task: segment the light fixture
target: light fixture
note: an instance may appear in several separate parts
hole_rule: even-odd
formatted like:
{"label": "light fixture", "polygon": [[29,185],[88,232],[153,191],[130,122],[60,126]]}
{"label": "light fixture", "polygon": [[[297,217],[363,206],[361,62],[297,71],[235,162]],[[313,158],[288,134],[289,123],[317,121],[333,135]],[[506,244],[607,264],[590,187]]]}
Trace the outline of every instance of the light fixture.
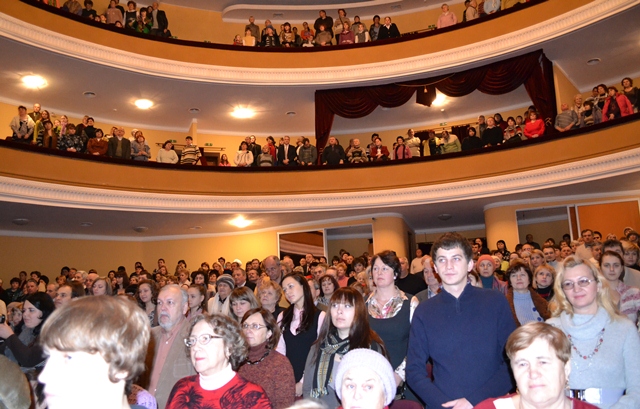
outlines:
{"label": "light fixture", "polygon": [[135,226],[137,227],[133,227],[133,230],[139,233],[143,233],[147,231],[148,229],[148,227],[142,226]]}
{"label": "light fixture", "polygon": [[254,222],[245,219],[243,216],[239,216],[229,221],[230,224],[239,228],[244,228],[252,224]]}
{"label": "light fixture", "polygon": [[445,105],[447,102],[447,98],[444,94],[440,93],[437,93],[437,95],[435,99],[432,103],[432,107],[433,106],[437,107]]}
{"label": "light fixture", "polygon": [[38,89],[46,87],[48,84],[46,80],[42,76],[36,75],[28,75],[22,77],[22,81],[24,85],[28,88],[33,89]]}
{"label": "light fixture", "polygon": [[90,227],[94,224],[91,222],[81,222],[80,225],[82,227]]}
{"label": "light fixture", "polygon": [[96,93],[91,91],[85,91],[84,93],[83,91],[83,96],[87,98],[94,98],[96,97]]}
{"label": "light fixture", "polygon": [[30,221],[29,219],[23,218],[17,218],[12,220],[12,223],[16,225],[22,226],[27,225]]}
{"label": "light fixture", "polygon": [[192,230],[198,230],[202,229],[202,226],[193,226],[189,228]]}
{"label": "light fixture", "polygon": [[190,108],[189,111],[191,114],[196,114],[201,112],[202,111],[198,108]]}
{"label": "light fixture", "polygon": [[251,118],[255,116],[255,111],[251,109],[247,108],[239,107],[235,107],[231,114],[234,118],[243,119]]}
{"label": "light fixture", "polygon": [[444,221],[448,220],[452,218],[452,215],[450,214],[444,213],[437,216],[438,219]]}
{"label": "light fixture", "polygon": [[590,66],[599,64],[601,61],[601,59],[599,58],[592,58],[587,61],[587,65],[589,65]]}
{"label": "light fixture", "polygon": [[287,114],[285,115],[290,116],[295,116],[297,113],[294,111],[289,111],[285,113]]}
{"label": "light fixture", "polygon": [[151,100],[145,99],[139,99],[134,102],[135,106],[139,108],[139,109],[143,109],[145,110],[151,108],[154,104]]}

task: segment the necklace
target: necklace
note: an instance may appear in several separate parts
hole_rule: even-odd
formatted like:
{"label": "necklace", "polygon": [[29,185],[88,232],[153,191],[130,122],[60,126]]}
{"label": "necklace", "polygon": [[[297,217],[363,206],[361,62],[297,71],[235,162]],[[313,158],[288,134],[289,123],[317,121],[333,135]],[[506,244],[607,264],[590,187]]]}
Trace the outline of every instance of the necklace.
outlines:
{"label": "necklace", "polygon": [[571,335],[567,335],[568,339],[569,339],[572,346],[572,348],[582,359],[586,360],[592,358],[599,350],[599,349],[603,342],[603,337],[605,332],[605,328],[603,328],[598,335],[598,341],[593,351],[588,355],[582,355],[581,353],[576,347],[573,343],[572,337]]}
{"label": "necklace", "polygon": [[246,363],[250,365],[255,365],[261,362],[268,356],[271,351],[269,350],[267,350],[263,356],[258,360],[254,361],[247,360]]}

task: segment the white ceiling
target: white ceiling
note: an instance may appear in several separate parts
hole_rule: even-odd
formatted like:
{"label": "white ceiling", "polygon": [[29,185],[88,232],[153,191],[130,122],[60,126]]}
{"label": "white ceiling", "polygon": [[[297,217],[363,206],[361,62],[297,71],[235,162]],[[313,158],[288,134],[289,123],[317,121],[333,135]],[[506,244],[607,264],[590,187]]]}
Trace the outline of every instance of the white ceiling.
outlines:
{"label": "white ceiling", "polygon": [[[0,55],[8,56],[0,67],[0,100],[9,103],[30,105],[37,101],[50,111],[81,117],[87,113],[102,122],[154,129],[164,129],[182,132],[187,131],[193,119],[197,119],[199,132],[228,135],[314,135],[314,91],[322,87],[248,86],[202,83],[155,77],[103,66],[56,54],[0,37]],[[562,68],[580,90],[588,91],[597,83],[618,84],[623,76],[640,76],[640,55],[637,51],[640,44],[640,5],[621,14],[542,45],[547,56]],[[530,99],[521,87],[512,93],[500,96],[489,96],[476,92],[466,97],[449,100],[444,109],[423,107],[412,100],[403,106],[385,111],[379,108],[373,114],[361,119],[352,120],[336,117],[332,131],[335,135],[413,127],[417,128],[476,117],[480,114],[493,113],[530,105]],[[19,82],[19,76],[31,73],[45,75],[50,85],[42,90],[25,90]],[[236,120],[228,114],[237,105],[252,107],[259,113],[252,119]],[[138,98],[152,99],[156,105],[149,111],[138,111],[131,103]],[[596,66],[587,66],[585,61],[596,57],[603,61]],[[81,95],[85,90],[97,93],[97,98],[87,99]],[[616,27],[615,41],[603,33],[611,32],[611,27]],[[195,107],[202,111],[194,116],[188,110]],[[297,112],[295,116],[285,115],[290,111]],[[412,79],[418,76],[398,79]],[[528,49],[517,53],[532,51]]]}

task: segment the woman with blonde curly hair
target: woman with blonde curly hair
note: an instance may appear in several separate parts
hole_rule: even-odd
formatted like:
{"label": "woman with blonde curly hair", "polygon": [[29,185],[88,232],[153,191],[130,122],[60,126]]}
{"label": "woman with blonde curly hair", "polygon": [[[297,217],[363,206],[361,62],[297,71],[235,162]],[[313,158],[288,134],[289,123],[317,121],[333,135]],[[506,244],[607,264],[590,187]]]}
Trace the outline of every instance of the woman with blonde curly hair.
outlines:
{"label": "woman with blonde curly hair", "polygon": [[555,283],[555,299],[553,317],[547,322],[560,329],[566,334],[572,346],[571,374],[569,386],[571,396],[603,408],[640,408],[640,338],[633,323],[619,313],[611,298],[609,284],[592,263],[575,256],[569,256],[561,263]]}

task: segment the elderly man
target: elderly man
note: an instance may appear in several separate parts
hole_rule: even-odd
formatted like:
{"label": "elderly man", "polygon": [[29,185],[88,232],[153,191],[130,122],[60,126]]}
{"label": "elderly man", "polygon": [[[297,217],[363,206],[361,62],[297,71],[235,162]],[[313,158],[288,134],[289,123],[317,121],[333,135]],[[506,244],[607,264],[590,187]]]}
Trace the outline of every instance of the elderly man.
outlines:
{"label": "elderly man", "polygon": [[414,295],[428,288],[424,280],[420,275],[416,274],[409,274],[409,263],[407,257],[400,257],[399,259],[401,267],[400,275],[396,278],[395,283],[398,288],[407,294]]}
{"label": "elderly man", "polygon": [[92,291],[93,284],[99,277],[99,276],[95,270],[90,270],[90,271],[87,275],[84,281],[85,288],[86,290],[86,294],[89,295],[93,294]]}
{"label": "elderly man", "polygon": [[54,282],[55,283],[49,283],[46,288],[46,293],[53,299],[51,300],[55,300],[57,296],[57,293],[59,286],[58,284]]}
{"label": "elderly man", "polygon": [[427,289],[422,291],[418,293],[414,296],[418,301],[420,303],[429,299],[433,297],[439,293],[441,289],[441,282],[439,277],[437,273],[435,272],[433,260],[430,255],[425,255],[427,256],[422,257],[423,269],[423,273],[424,279],[427,285]]}
{"label": "elderly man", "polygon": [[184,377],[197,374],[185,350],[183,341],[190,333],[190,322],[184,318],[188,308],[188,297],[187,292],[178,286],[172,284],[162,288],[157,298],[157,312],[159,326],[151,329],[151,341],[147,358],[148,368],[148,385],[147,390],[156,398],[159,409],[164,409],[171,391],[176,382]]}
{"label": "elderly man", "polygon": [[251,34],[256,40],[255,40],[257,45],[258,44],[260,40],[260,30],[259,26],[255,24],[255,20],[254,16],[250,16],[249,18],[249,22],[250,23],[245,26],[244,32],[246,32],[246,30],[250,30]]}
{"label": "elderly man", "polygon": [[131,143],[128,138],[124,138],[125,131],[123,127],[117,127],[115,136],[108,140],[107,156],[112,158],[127,159],[131,159]]}
{"label": "elderly man", "polygon": [[569,109],[568,104],[564,103],[561,106],[561,113],[556,116],[555,123],[555,129],[560,132],[564,132],[572,129],[578,125],[579,119],[578,114],[574,111]]}
{"label": "elderly man", "polygon": [[246,287],[253,291],[255,290],[256,285],[253,283],[247,280],[247,274],[244,269],[238,267],[233,270],[232,275],[233,281],[234,279],[235,288]]}
{"label": "elderly man", "polygon": [[581,236],[583,240],[583,244],[577,247],[575,254],[579,257],[584,260],[589,260],[593,256],[592,251],[592,247],[596,244],[593,234],[593,230],[589,229],[585,229],[581,231]]}
{"label": "elderly man", "polygon": [[416,250],[416,257],[412,260],[410,268],[410,273],[413,274],[417,274],[423,271],[423,254],[422,250],[419,248],[417,249]]}
{"label": "elderly man", "polygon": [[331,136],[328,140],[328,144],[323,151],[322,156],[322,165],[333,165],[342,164],[346,161],[346,156],[344,150],[335,137]]}
{"label": "elderly man", "polygon": [[153,10],[151,14],[153,23],[150,33],[153,35],[164,37],[170,37],[171,33],[168,29],[169,24],[167,19],[166,14],[163,10],[159,10],[159,4],[156,0],[152,5]]}

